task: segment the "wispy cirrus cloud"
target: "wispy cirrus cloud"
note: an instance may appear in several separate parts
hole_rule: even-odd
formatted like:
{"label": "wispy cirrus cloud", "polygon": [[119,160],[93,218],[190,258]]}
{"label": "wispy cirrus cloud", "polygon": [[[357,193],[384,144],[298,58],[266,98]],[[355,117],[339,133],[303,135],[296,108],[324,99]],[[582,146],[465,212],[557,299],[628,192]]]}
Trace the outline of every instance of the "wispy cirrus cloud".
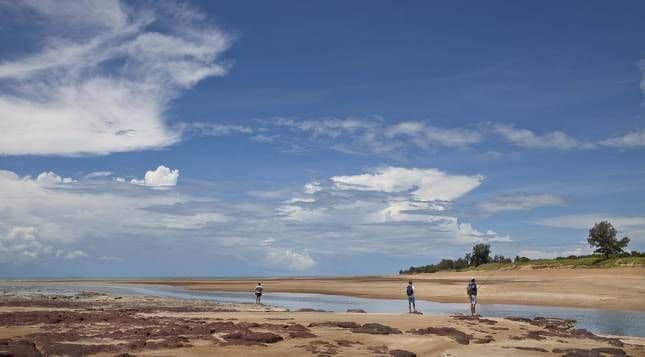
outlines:
{"label": "wispy cirrus cloud", "polygon": [[566,151],[600,149],[604,147],[621,148],[636,148],[645,145],[644,131],[636,131],[612,138],[591,140],[582,140],[558,130],[541,133],[529,129],[517,127],[511,124],[495,124],[488,122],[481,122],[473,126],[465,127],[438,127],[427,121],[405,121],[389,123],[379,117],[366,118],[349,117],[343,118],[298,119],[288,118],[261,119],[259,127],[243,127],[229,133],[259,133],[251,139],[258,142],[287,145],[297,150],[305,150],[312,147],[322,146],[346,153],[360,155],[374,155],[386,157],[395,157],[412,150],[436,151],[441,150],[458,150],[471,148],[485,144],[500,144],[504,143],[526,150],[549,150]]}
{"label": "wispy cirrus cloud", "polygon": [[164,114],[172,99],[204,78],[225,75],[229,66],[220,59],[231,43],[231,36],[206,22],[203,16],[186,6],[168,4],[154,9],[139,3],[129,4],[116,0],[79,2],[22,1],[12,5],[0,5],[11,11],[17,11],[39,19],[39,23],[52,31],[40,52],[0,62],[0,81],[5,89],[0,94],[0,155],[70,155],[97,154],[158,148],[173,144],[181,139],[181,133],[166,126]]}
{"label": "wispy cirrus cloud", "polygon": [[422,122],[417,121],[415,122],[402,122],[386,128],[385,135],[388,138],[402,137],[411,140],[416,145],[422,148],[441,147],[467,147],[479,143],[483,140],[483,136],[480,132],[469,129],[461,128],[452,128],[448,129],[435,127]]}
{"label": "wispy cirrus cloud", "polygon": [[527,149],[538,149],[543,150],[550,149],[565,150],[591,149],[596,147],[595,143],[582,142],[560,131],[555,131],[539,135],[530,130],[526,129],[517,128],[511,125],[494,125],[492,129],[494,133],[498,134],[506,141],[516,146]]}
{"label": "wispy cirrus cloud", "polygon": [[540,207],[564,205],[565,201],[563,197],[551,194],[536,194],[514,193],[496,197],[488,201],[478,204],[478,208],[485,213],[491,214],[499,212],[510,211],[522,211],[529,210]]}
{"label": "wispy cirrus cloud", "polygon": [[601,145],[615,148],[619,148],[623,149],[641,147],[645,147],[645,129],[638,131],[634,131],[623,135],[610,138],[604,140],[600,142]]}
{"label": "wispy cirrus cloud", "polygon": [[567,215],[549,218],[538,221],[537,223],[546,226],[561,228],[584,229],[589,229],[596,223],[603,221],[610,221],[614,226],[624,228],[645,226],[645,217],[633,216],[621,216],[602,214],[593,213],[589,214],[581,214]]}

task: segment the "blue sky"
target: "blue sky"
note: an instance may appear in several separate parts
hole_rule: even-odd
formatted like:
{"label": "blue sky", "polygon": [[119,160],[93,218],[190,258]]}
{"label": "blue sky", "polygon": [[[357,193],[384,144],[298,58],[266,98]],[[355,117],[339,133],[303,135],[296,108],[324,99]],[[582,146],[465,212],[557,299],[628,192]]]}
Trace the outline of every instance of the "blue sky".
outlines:
{"label": "blue sky", "polygon": [[400,268],[463,255],[474,243],[489,242],[495,253],[536,257],[590,253],[585,236],[593,223],[606,218],[632,240],[630,249],[645,250],[645,47],[644,3],[635,1],[616,3],[587,1],[526,3],[422,2],[321,2],[277,1],[243,6],[236,2],[59,2],[25,0],[0,3],[0,267],[3,276],[329,275],[394,273]]}

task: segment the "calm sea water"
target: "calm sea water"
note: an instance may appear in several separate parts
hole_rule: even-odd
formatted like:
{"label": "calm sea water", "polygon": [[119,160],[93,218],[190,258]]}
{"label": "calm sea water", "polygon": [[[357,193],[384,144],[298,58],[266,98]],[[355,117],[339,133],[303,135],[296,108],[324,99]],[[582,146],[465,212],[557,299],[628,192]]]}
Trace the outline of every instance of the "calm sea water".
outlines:
{"label": "calm sea water", "polygon": [[[615,335],[636,336],[645,337],[645,312],[631,311],[574,308],[501,304],[486,304],[478,306],[478,312],[483,316],[497,317],[516,316],[531,318],[539,316],[572,319],[577,320],[577,327],[587,329],[595,333]],[[92,291],[115,295],[124,295],[169,297],[185,299],[196,299],[235,303],[254,303],[255,297],[252,293],[191,291],[182,288],[158,285],[101,284],[91,283],[54,283],[19,281],[0,281],[0,293],[59,295],[74,295],[82,291]],[[303,308],[312,308],[338,312],[344,312],[348,309],[361,309],[375,313],[407,313],[407,299],[378,299],[360,298],[335,295],[288,293],[267,293],[263,296],[263,303],[287,308],[293,310]],[[417,300],[417,308],[426,314],[435,314],[446,315],[460,313],[469,314],[469,306],[465,303],[442,303]]]}

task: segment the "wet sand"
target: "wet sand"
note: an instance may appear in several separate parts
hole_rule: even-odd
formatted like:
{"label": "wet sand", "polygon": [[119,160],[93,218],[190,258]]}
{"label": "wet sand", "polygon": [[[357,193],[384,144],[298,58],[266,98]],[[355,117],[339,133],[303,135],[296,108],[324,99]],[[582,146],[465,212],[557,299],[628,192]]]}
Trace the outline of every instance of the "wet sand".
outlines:
{"label": "wet sand", "polygon": [[[402,298],[407,279],[413,280],[417,290],[416,294],[419,299],[440,302],[466,302],[466,285],[471,276],[475,276],[478,282],[479,296],[479,304],[494,304],[545,305],[568,307],[581,307],[607,309],[645,311],[645,267],[633,267],[631,268],[589,269],[556,268],[503,270],[484,272],[457,272],[395,276],[315,278],[283,278],[261,279],[267,292],[315,293],[375,298]],[[203,291],[252,291],[258,279],[164,279],[162,280],[109,280],[116,283],[157,284],[176,286]]]}
{"label": "wet sand", "polygon": [[330,356],[334,355],[369,356],[477,356],[486,355],[505,356],[530,355],[551,356],[574,355],[645,355],[645,338],[602,336],[575,329],[573,322],[559,319],[475,318],[460,316],[434,316],[407,314],[288,312],[283,309],[249,304],[220,304],[202,301],[144,297],[122,297],[88,293],[77,296],[0,296],[0,355],[34,356],[47,355],[84,355],[115,356],[119,355],[226,356]]}

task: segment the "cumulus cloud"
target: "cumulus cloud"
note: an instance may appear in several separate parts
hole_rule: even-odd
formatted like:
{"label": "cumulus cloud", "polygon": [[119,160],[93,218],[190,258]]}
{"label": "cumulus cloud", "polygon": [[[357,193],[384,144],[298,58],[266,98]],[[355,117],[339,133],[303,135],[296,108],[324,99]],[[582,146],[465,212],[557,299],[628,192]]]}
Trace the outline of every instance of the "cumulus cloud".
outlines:
{"label": "cumulus cloud", "polygon": [[530,210],[538,207],[559,205],[563,205],[565,201],[562,197],[550,194],[532,194],[516,193],[497,197],[489,201],[480,203],[478,206],[480,210],[486,213],[491,214],[504,211],[515,211]]}
{"label": "cumulus cloud", "polygon": [[176,186],[179,175],[179,170],[175,169],[173,170],[165,166],[161,165],[154,170],[147,171],[145,175],[143,180],[136,179],[132,179],[131,183],[139,185],[143,185],[153,187],[163,187]]}
{"label": "cumulus cloud", "polygon": [[[120,235],[129,235],[154,236],[160,232],[168,235],[175,231],[203,229],[212,225],[228,222],[228,217],[208,207],[201,209],[180,209],[185,205],[198,199],[172,191],[142,190],[129,184],[115,191],[115,186],[120,184],[110,180],[92,181],[76,180],[64,185],[57,179],[53,181],[55,185],[44,185],[37,179],[27,176],[21,177],[13,172],[0,170],[0,250],[5,262],[10,260],[12,255],[36,260],[49,255],[65,258],[68,246],[77,244],[87,237],[111,239]],[[79,250],[85,253],[85,249],[71,249],[72,256],[79,258],[80,254],[72,252]],[[59,177],[54,172],[43,177]]]}
{"label": "cumulus cloud", "polygon": [[495,125],[492,130],[501,136],[510,143],[517,146],[528,149],[556,149],[561,150],[584,149],[590,149],[596,146],[594,144],[582,142],[560,131],[556,131],[541,135],[535,134],[532,130],[516,128],[510,125]]}
{"label": "cumulus cloud", "polygon": [[315,266],[316,264],[315,260],[307,253],[298,252],[293,249],[269,248],[266,257],[266,262],[270,265],[277,268],[281,268],[285,270],[298,271],[303,271],[308,270]]}
{"label": "cumulus cloud", "polygon": [[13,226],[4,234],[0,234],[0,262],[7,262],[22,263],[28,261],[35,260],[41,257],[53,253],[53,247],[40,237],[36,227],[26,226]]}
{"label": "cumulus cloud", "polygon": [[401,192],[410,192],[415,199],[423,201],[430,201],[441,200],[448,201],[456,199],[480,185],[485,178],[481,175],[450,175],[435,169],[427,169],[388,167],[377,170],[375,173],[371,173],[349,176],[335,176],[330,178],[336,187],[341,190],[372,191],[378,191],[390,193]]}
{"label": "cumulus cloud", "polygon": [[628,148],[641,147],[645,146],[645,130],[635,131],[619,136],[611,138],[601,141],[600,145],[617,148]]}
{"label": "cumulus cloud", "polygon": [[33,23],[45,25],[43,33],[51,34],[40,51],[0,63],[0,82],[4,89],[0,97],[0,154],[9,155],[35,154],[40,155],[68,155],[99,154],[157,148],[172,144],[180,140],[180,133],[166,126],[164,114],[172,99],[204,78],[224,75],[229,67],[220,59],[232,40],[229,36],[206,22],[203,16],[186,6],[162,6],[155,9],[147,8],[141,3],[126,4],[117,0],[83,1],[21,1],[13,10],[38,18]]}
{"label": "cumulus cloud", "polygon": [[49,185],[51,186],[63,183],[70,183],[74,181],[72,178],[65,178],[58,175],[53,172],[42,172],[37,176],[36,181],[38,184],[45,185]]}

